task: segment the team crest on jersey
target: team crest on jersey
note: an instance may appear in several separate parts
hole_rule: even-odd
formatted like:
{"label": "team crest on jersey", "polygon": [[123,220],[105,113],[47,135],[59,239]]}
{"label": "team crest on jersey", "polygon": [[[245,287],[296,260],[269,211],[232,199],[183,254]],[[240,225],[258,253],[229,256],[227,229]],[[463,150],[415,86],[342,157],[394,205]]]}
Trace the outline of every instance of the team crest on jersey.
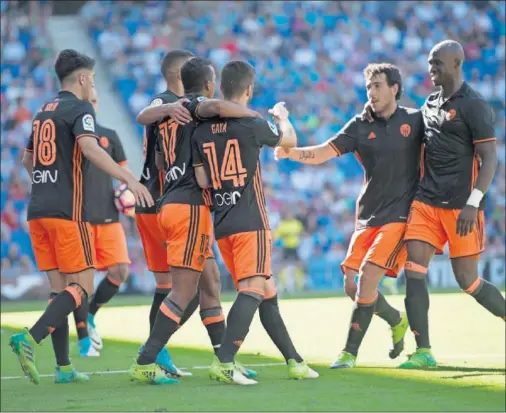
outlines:
{"label": "team crest on jersey", "polygon": [[404,137],[408,137],[411,131],[411,126],[408,124],[402,124],[400,128],[400,132]]}
{"label": "team crest on jersey", "polygon": [[202,102],[203,101],[207,99],[203,96],[199,96],[197,99],[198,102]]}
{"label": "team crest on jersey", "polygon": [[446,120],[449,121],[450,121],[455,118],[456,114],[456,110],[455,109],[451,109],[447,112],[446,116]]}
{"label": "team crest on jersey", "polygon": [[99,141],[101,146],[105,149],[107,149],[109,146],[109,141],[107,137],[103,136],[104,137],[101,137]]}
{"label": "team crest on jersey", "polygon": [[87,115],[84,115],[82,121],[83,125],[83,129],[88,131],[95,132],[95,127],[94,123],[93,116],[89,114],[85,114]]}
{"label": "team crest on jersey", "polygon": [[163,102],[162,99],[158,98],[154,100],[153,100],[151,104],[152,107],[156,107],[162,105]]}
{"label": "team crest on jersey", "polygon": [[279,136],[279,132],[278,131],[277,126],[269,121],[267,121],[269,127],[276,136]]}

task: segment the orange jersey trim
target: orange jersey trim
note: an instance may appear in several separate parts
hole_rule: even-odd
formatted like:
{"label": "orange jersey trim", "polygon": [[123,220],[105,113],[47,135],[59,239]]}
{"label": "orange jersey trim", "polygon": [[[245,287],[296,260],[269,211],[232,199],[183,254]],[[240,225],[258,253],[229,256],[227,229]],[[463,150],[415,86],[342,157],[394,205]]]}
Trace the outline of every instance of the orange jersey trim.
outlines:
{"label": "orange jersey trim", "polygon": [[329,144],[332,148],[336,152],[338,156],[342,156],[342,154],[339,150],[332,142],[328,142]]}
{"label": "orange jersey trim", "polygon": [[98,140],[98,136],[93,134],[82,134],[75,137],[75,139],[76,141],[80,139],[81,138],[86,137],[90,137],[94,138]]}
{"label": "orange jersey trim", "polygon": [[495,137],[493,138],[487,138],[473,141],[474,144],[479,143],[490,141],[495,141],[498,139]]}

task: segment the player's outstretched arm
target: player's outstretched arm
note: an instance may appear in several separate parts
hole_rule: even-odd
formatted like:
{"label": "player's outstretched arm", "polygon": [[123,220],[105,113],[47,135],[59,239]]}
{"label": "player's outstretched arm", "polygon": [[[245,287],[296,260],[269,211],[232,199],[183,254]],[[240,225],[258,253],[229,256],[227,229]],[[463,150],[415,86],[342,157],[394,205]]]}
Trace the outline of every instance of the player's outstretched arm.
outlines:
{"label": "player's outstretched arm", "polygon": [[290,159],[300,163],[312,165],[319,165],[337,156],[335,149],[327,142],[319,145],[301,148],[292,148],[288,149],[281,147],[275,148],[275,156],[276,160],[283,159]]}
{"label": "player's outstretched arm", "polygon": [[184,98],[172,103],[163,104],[157,105],[154,103],[158,100],[153,101],[151,105],[145,108],[138,114],[136,119],[139,124],[146,126],[152,124],[165,118],[169,117],[179,124],[182,125],[186,124],[192,121],[192,117],[190,113],[182,104],[190,101]]}
{"label": "player's outstretched arm", "polygon": [[285,106],[285,102],[279,102],[274,105],[274,107],[268,111],[274,118],[281,132],[281,138],[277,145],[279,147],[288,149],[293,148],[297,145],[297,135],[295,129],[292,124],[289,120],[289,112]]}
{"label": "player's outstretched arm", "polygon": [[204,119],[211,118],[216,116],[234,118],[260,118],[263,116],[255,111],[231,101],[216,99],[206,99],[199,104],[196,111],[197,116]]}
{"label": "player's outstretched arm", "polygon": [[83,136],[77,140],[83,154],[89,161],[112,177],[126,184],[135,196],[136,202],[144,207],[154,205],[153,199],[146,187],[138,182],[134,175],[128,169],[123,167],[118,164],[100,147],[96,138],[91,136]]}

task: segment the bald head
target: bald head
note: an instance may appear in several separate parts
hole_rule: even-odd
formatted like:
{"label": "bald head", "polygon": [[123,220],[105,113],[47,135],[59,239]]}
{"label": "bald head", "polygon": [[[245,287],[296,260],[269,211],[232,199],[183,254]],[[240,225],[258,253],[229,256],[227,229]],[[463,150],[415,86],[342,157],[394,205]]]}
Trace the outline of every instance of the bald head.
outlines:
{"label": "bald head", "polygon": [[464,49],[460,43],[452,40],[446,40],[434,46],[430,52],[428,61],[429,65],[429,73],[435,86],[443,86],[446,84],[451,83],[456,79],[462,77],[462,66],[465,58]]}
{"label": "bald head", "polygon": [[463,46],[459,42],[451,40],[446,40],[439,43],[431,50],[431,54],[434,52],[438,52],[442,54],[446,54],[458,60],[462,63],[464,61],[465,57]]}

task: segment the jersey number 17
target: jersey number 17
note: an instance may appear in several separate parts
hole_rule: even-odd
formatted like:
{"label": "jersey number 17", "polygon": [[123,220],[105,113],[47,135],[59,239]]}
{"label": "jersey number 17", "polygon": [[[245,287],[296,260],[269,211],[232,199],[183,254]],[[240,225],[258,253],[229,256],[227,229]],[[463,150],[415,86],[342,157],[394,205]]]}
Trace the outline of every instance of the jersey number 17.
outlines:
{"label": "jersey number 17", "polygon": [[216,190],[222,189],[223,185],[222,184],[223,181],[232,181],[232,185],[235,187],[241,187],[245,185],[245,180],[247,176],[247,171],[243,166],[241,157],[239,144],[237,139],[231,139],[227,141],[223,161],[220,168],[217,156],[216,147],[214,142],[205,143],[203,146],[204,152],[207,156],[210,168],[213,187]]}

